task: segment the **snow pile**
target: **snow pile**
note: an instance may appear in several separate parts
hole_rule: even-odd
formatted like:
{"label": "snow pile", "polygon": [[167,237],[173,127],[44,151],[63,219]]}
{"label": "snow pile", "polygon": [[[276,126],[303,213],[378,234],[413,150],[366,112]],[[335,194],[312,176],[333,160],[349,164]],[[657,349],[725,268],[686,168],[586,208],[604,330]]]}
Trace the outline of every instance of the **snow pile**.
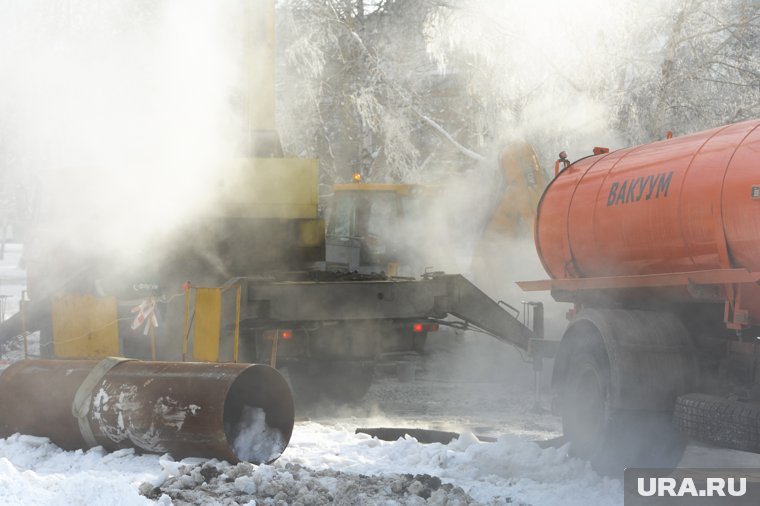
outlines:
{"label": "snow pile", "polygon": [[140,488],[150,498],[170,497],[175,505],[215,503],[222,504],[294,505],[303,504],[403,504],[462,505],[473,504],[492,505],[511,504],[554,505],[616,505],[622,503],[623,491],[620,481],[600,477],[584,462],[568,457],[566,448],[543,449],[532,443],[513,437],[503,437],[495,444],[480,443],[469,433],[447,445],[438,444],[424,445],[409,437],[392,442],[383,442],[362,434],[351,434],[346,427],[333,427],[310,422],[298,424],[288,451],[271,466],[243,463],[233,466],[211,461],[191,468],[156,487],[146,485]]}
{"label": "snow pile", "polygon": [[280,430],[266,425],[266,414],[262,408],[258,407],[244,406],[240,419],[233,429],[233,450],[238,459],[258,464],[270,462],[280,457],[286,446],[284,439]]}
{"label": "snow pile", "polygon": [[146,483],[139,488],[149,498],[170,497],[174,505],[201,504],[278,505],[282,504],[297,505],[357,504],[366,505],[414,504],[426,505],[464,506],[477,503],[460,488],[449,484],[443,484],[440,479],[427,475],[399,475],[373,476],[357,475],[331,470],[313,471],[296,464],[288,464],[284,466],[254,466],[248,463],[241,463],[236,466],[228,466],[214,462],[209,462],[186,470],[183,474],[169,479],[159,487],[152,487]]}

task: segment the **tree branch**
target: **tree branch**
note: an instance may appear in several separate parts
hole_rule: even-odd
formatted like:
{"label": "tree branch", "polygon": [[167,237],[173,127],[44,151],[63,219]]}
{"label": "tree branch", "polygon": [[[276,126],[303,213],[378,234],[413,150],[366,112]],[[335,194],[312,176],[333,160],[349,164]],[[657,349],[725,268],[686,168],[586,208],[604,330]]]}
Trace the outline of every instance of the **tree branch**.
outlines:
{"label": "tree branch", "polygon": [[467,148],[454,139],[452,135],[447,132],[442,126],[427,116],[423,114],[415,108],[411,109],[424,121],[457,148],[461,153],[470,158],[479,161],[486,161],[485,157]]}

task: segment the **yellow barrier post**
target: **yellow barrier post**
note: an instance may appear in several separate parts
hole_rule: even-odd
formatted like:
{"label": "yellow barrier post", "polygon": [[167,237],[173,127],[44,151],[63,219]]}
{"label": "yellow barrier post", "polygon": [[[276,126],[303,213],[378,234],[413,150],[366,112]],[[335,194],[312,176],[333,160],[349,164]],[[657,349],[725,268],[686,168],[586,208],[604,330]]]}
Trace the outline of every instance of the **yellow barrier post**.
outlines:
{"label": "yellow barrier post", "polygon": [[23,339],[24,359],[28,359],[28,347],[27,336],[26,313],[26,305],[25,301],[27,293],[25,289],[22,293],[20,303],[21,314],[22,334]]}
{"label": "yellow barrier post", "polygon": [[233,362],[238,363],[239,339],[239,326],[240,322],[241,302],[241,286],[237,284],[236,289],[236,315],[235,322],[233,356]]}
{"label": "yellow barrier post", "polygon": [[149,334],[151,349],[151,356],[153,361],[157,361],[156,348],[156,337],[155,330],[152,325],[150,326],[149,327]]}
{"label": "yellow barrier post", "polygon": [[[229,297],[224,296],[234,288],[235,304],[235,320],[233,324],[232,361],[237,363],[239,359],[239,343],[241,308],[241,285],[233,285],[217,288],[195,288],[194,331],[194,338],[193,359],[210,362],[229,361],[229,335],[226,330],[230,327],[226,324],[230,313],[224,309],[231,309],[230,305],[225,305],[225,300],[229,301]],[[223,349],[223,356],[219,355]]]}
{"label": "yellow barrier post", "polygon": [[193,360],[208,362],[219,362],[219,349],[221,333],[222,313],[222,290],[218,288],[206,288],[196,287],[195,292],[194,339],[193,344]]}
{"label": "yellow barrier post", "polygon": [[183,286],[185,295],[185,305],[184,324],[184,328],[182,338],[182,361],[185,362],[187,358],[187,343],[189,331],[189,319],[190,297],[191,284],[188,282]]}

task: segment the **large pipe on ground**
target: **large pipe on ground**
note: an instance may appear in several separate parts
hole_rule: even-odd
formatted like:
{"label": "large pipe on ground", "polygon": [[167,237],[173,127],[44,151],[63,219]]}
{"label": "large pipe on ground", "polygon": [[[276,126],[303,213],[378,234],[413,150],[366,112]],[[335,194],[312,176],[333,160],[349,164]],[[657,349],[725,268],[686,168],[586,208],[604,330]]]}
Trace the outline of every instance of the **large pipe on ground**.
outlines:
{"label": "large pipe on ground", "polygon": [[230,462],[247,461],[255,463],[270,462],[278,458],[289,442],[294,424],[294,405],[291,391],[285,379],[274,369],[266,365],[168,362],[147,362],[116,358],[101,360],[24,360],[11,365],[0,376],[0,438],[17,432],[46,437],[62,448],[70,450],[100,445],[110,451],[129,447],[145,453],[169,453],[173,458],[200,457],[224,459]]}

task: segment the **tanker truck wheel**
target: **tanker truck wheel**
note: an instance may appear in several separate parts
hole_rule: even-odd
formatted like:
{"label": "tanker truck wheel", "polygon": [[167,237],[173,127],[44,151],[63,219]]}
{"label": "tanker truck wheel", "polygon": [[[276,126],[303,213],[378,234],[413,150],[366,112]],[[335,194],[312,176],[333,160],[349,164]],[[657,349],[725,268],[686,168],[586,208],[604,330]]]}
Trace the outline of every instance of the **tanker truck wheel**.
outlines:
{"label": "tanker truck wheel", "polygon": [[754,402],[742,402],[711,395],[694,393],[682,395],[677,398],[674,414],[674,425],[683,433],[699,441],[744,451],[760,453],[760,403]]}
{"label": "tanker truck wheel", "polygon": [[592,350],[584,349],[574,353],[571,362],[571,370],[568,376],[562,401],[564,405],[562,418],[564,435],[571,443],[573,455],[585,459],[590,460],[601,451],[604,441],[605,426],[608,421],[607,399],[609,394],[609,368],[605,360]]}
{"label": "tanker truck wheel", "polygon": [[600,337],[576,348],[569,358],[566,380],[560,391],[560,397],[564,435],[571,444],[570,449],[571,455],[589,461],[594,469],[601,474],[619,476],[628,467],[649,467],[668,468],[677,466],[685,447],[685,439],[672,428],[670,412],[616,409],[611,406],[611,380],[609,361]]}

